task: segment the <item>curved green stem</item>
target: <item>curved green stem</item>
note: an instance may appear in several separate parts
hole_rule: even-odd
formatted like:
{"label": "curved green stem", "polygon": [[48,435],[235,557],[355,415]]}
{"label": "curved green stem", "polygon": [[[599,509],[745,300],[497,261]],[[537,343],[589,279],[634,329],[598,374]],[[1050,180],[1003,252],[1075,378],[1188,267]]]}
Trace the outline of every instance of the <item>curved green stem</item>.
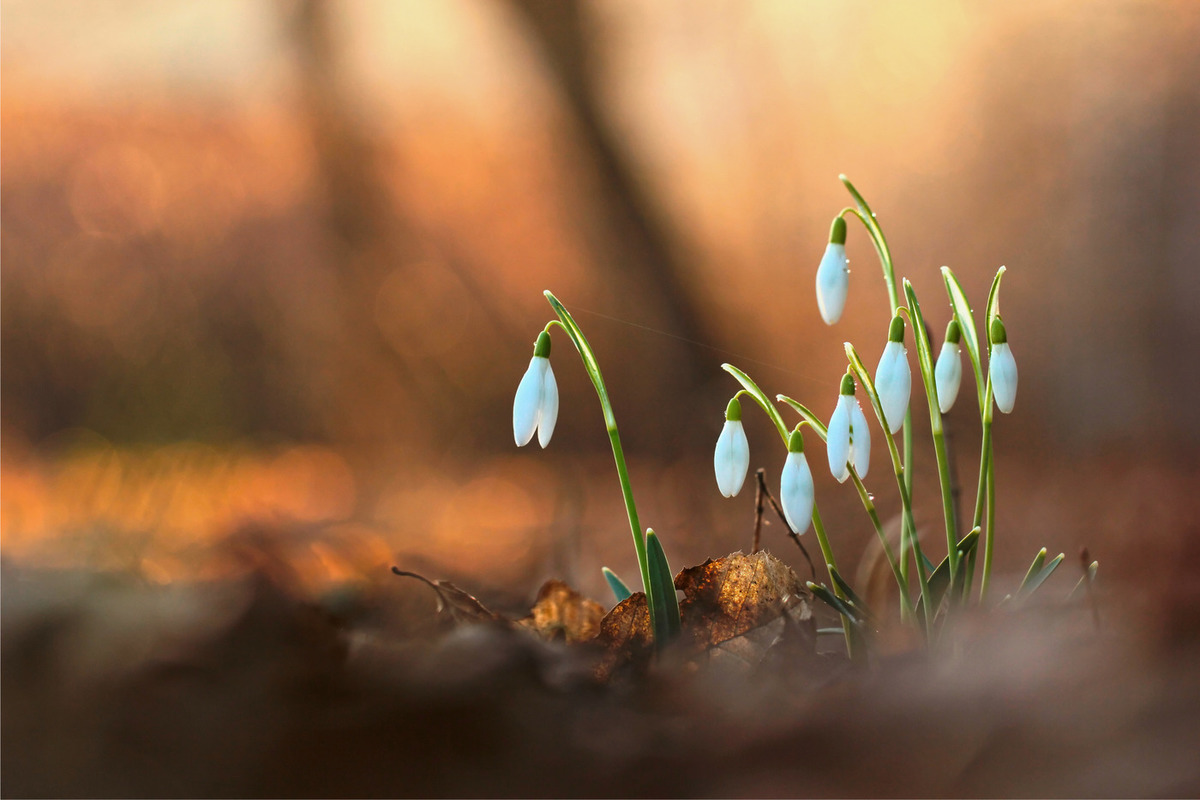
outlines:
{"label": "curved green stem", "polygon": [[[882,523],[871,496],[853,465],[849,465],[850,476],[872,523],[888,563],[897,582],[901,599],[903,616],[910,614],[915,610],[908,592],[907,582],[903,579],[896,556],[885,534]],[[781,394],[775,399],[788,405],[798,412],[824,442],[827,438],[827,427],[808,408],[792,398]]]}
{"label": "curved green stem", "polygon": [[[901,305],[890,248],[875,214],[865,199],[844,173],[838,177],[854,200],[856,207],[844,209],[841,215],[852,212],[866,228],[879,258],[889,298],[890,315],[894,317]],[[908,519],[902,519],[901,526],[900,557],[899,561],[901,574],[906,586],[908,577],[907,553],[916,537],[916,532]],[[914,450],[914,441],[911,427],[912,417],[910,410],[906,410],[903,431],[903,463],[911,466]],[[904,473],[905,487],[911,497],[913,485],[913,474],[910,468]]]}
{"label": "curved green stem", "polygon": [[[847,341],[844,346],[851,369],[866,393],[881,425],[884,434],[901,498],[902,510],[902,531],[906,524],[909,531],[915,531],[909,483],[906,479],[906,470],[893,436],[887,426],[881,423],[885,417],[878,394],[871,377],[852,344]],[[929,598],[928,571],[918,537],[911,536],[910,541],[917,568],[918,580],[922,597]],[[929,602],[924,602],[923,607],[927,632],[931,630],[932,616]]]}
{"label": "curved green stem", "polygon": [[582,331],[562,304],[547,290],[544,294],[559,318],[559,324],[567,334],[578,351],[599,398],[612,450],[637,556],[648,607],[653,611],[652,582],[650,576],[646,545],[633,496],[627,467],[615,418],[601,372],[593,351]]}
{"label": "curved green stem", "polygon": [[922,313],[913,286],[906,278],[903,284],[917,350],[919,364],[928,406],[942,498],[947,541],[950,578],[950,593],[957,587],[959,557],[957,549],[957,533],[951,480],[942,417],[938,402],[931,348],[927,337]]}

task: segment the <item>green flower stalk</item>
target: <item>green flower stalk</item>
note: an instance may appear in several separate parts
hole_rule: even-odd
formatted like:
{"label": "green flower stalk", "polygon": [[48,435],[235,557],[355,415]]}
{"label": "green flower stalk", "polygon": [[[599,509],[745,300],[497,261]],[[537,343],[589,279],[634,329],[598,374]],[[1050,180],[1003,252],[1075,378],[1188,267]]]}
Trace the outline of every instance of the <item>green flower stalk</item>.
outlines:
{"label": "green flower stalk", "polygon": [[[656,642],[660,647],[680,632],[679,609],[669,567],[659,539],[651,530],[644,534],[640,524],[618,429],[607,391],[595,354],[579,326],[567,310],[550,291],[544,291],[545,296],[558,317],[550,322],[539,335],[531,364],[520,384],[514,404],[514,432],[518,445],[528,442],[534,430],[548,425],[551,433],[558,413],[558,395],[549,366],[550,340],[549,332],[552,326],[559,326],[575,345],[598,396],[611,446],[633,539]],[[550,441],[548,432],[540,442],[543,447]],[[610,585],[614,582],[606,572]],[[619,594],[618,586],[614,585],[614,591]]]}

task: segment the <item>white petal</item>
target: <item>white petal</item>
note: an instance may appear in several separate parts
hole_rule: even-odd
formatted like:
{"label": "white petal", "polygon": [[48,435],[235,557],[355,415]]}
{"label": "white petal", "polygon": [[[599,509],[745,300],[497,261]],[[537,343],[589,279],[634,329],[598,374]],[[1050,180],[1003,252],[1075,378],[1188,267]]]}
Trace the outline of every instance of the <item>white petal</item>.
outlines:
{"label": "white petal", "polygon": [[556,424],[559,408],[559,396],[556,380],[549,359],[544,359],[546,363],[538,426],[538,437],[539,445],[544,449],[550,441]]}
{"label": "white petal", "polygon": [[832,475],[840,482],[844,482],[849,475],[848,464],[850,456],[850,429],[851,417],[850,406],[855,403],[853,396],[849,395],[839,395],[838,402],[828,424],[827,437],[827,453],[829,465]]}
{"label": "white petal", "polygon": [[993,345],[991,351],[991,357],[989,367],[993,390],[997,406],[1003,413],[1011,413],[1014,406],[1017,390],[1018,378],[1017,367],[1009,345],[1005,342]]}
{"label": "white petal", "polygon": [[798,534],[804,533],[810,525],[814,504],[814,487],[812,475],[804,453],[795,453],[789,452],[781,475],[780,500],[785,517],[793,530]]}
{"label": "white petal", "polygon": [[962,375],[962,368],[959,345],[944,341],[935,368],[935,380],[940,411],[944,414],[948,412],[953,406],[960,388]]}
{"label": "white petal", "polygon": [[911,374],[904,345],[900,342],[889,341],[885,347],[875,374],[875,385],[890,432],[896,433],[903,424],[911,395]]}
{"label": "white petal", "polygon": [[748,441],[741,421],[726,420],[717,442],[714,454],[714,468],[718,486],[723,496],[732,497],[739,493],[744,483],[747,474],[749,463]]}
{"label": "white petal", "polygon": [[513,427],[515,443],[519,446],[523,446],[531,440],[538,425],[543,387],[543,375],[549,363],[548,359],[535,356],[531,360],[529,365],[519,384],[514,400],[513,413]]}
{"label": "white petal", "polygon": [[871,440],[870,431],[867,420],[858,402],[854,400],[850,413],[851,427],[851,455],[855,469],[860,479],[866,477],[869,467]]}
{"label": "white petal", "polygon": [[837,322],[843,313],[848,291],[848,262],[846,257],[844,244],[829,242],[817,271],[816,280],[816,290],[819,309],[822,317],[827,324],[831,325]]}

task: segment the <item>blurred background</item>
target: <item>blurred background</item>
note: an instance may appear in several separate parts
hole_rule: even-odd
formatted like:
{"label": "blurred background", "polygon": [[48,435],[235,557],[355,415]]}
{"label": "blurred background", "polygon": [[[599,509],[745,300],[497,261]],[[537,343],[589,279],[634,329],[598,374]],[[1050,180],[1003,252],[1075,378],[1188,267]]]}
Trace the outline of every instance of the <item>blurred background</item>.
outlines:
{"label": "blurred background", "polygon": [[[813,281],[832,217],[850,201],[836,176],[846,172],[876,209],[902,275],[914,280],[937,338],[949,316],[938,267],[951,265],[980,309],[996,267],[1008,265],[1001,302],[1022,377],[1016,410],[996,423],[999,568],[1019,574],[1038,545],[1074,555],[1086,545],[1113,582],[1163,571],[1195,536],[1200,479],[1200,149],[1200,5],[1191,0],[987,2],[551,2],[547,0],[102,2],[4,0],[3,25],[1,527],[5,568],[117,574],[153,585],[222,579],[256,567],[243,546],[250,536],[309,593],[385,580],[393,562],[492,596],[527,599],[552,575],[604,599],[601,564],[634,577],[637,572],[595,393],[563,337],[553,355],[562,395],[559,429],[546,452],[513,446],[509,409],[536,335],[551,314],[540,292],[551,288],[578,317],[605,369],[644,522],[660,532],[676,568],[750,546],[754,492],[723,501],[711,473],[711,453],[734,382],[719,369],[728,360],[748,370],[770,394],[785,392],[829,414],[850,340],[873,366],[887,335],[887,294],[862,227],[850,224],[851,296],[843,321],[829,329],[818,318]],[[854,493],[817,469],[818,496],[839,557],[854,564],[872,537]],[[979,433],[968,389],[948,421],[964,493],[973,497]],[[935,553],[940,512],[925,413],[917,413],[917,494]],[[776,482],[784,453],[765,418],[747,410],[753,464]],[[880,441],[869,482],[887,519],[899,509]],[[800,565],[777,525],[766,531],[766,546]]]}
{"label": "blurred background", "polygon": [[[820,1],[556,0],[3,0],[0,61],[0,573],[3,595],[4,794],[25,796],[486,795],[856,795],[1194,795],[1200,586],[1200,3],[1193,0]],[[498,610],[523,615],[543,581],[554,576],[607,603],[602,564],[636,584],[637,568],[597,397],[566,339],[554,341],[562,412],[549,449],[514,447],[511,403],[554,290],[589,335],[606,375],[644,524],[658,530],[675,569],[751,546],[755,493],[721,499],[712,472],[712,452],[734,384],[723,361],[829,415],[850,340],[873,367],[889,328],[887,295],[870,241],[850,220],[850,304],[835,328],[819,321],[813,281],[833,217],[849,202],[839,172],[866,194],[938,340],[950,315],[938,268],[952,266],[980,312],[993,274],[1007,265],[1001,304],[1022,379],[1014,413],[997,418],[997,593],[1012,591],[1039,546],[1068,559],[1042,591],[1056,601],[1076,583],[1081,547],[1099,560],[1099,636],[1037,623],[977,648],[955,678],[917,662],[829,687],[813,662],[680,694],[569,691],[569,665],[538,673],[530,642],[467,630],[415,653],[436,616],[429,587],[390,575],[390,565],[453,581]],[[842,570],[864,581],[875,561],[872,529],[852,488],[835,484],[811,440],[819,504]],[[917,524],[938,557],[941,514],[924,400],[915,388]],[[979,432],[969,386],[946,420],[965,508],[974,499]],[[752,460],[776,486],[785,453],[768,421],[746,405]],[[867,484],[889,526],[900,506],[879,436]],[[777,522],[764,530],[764,544],[808,578],[805,562]],[[861,752],[912,753],[861,769]],[[920,736],[895,738],[916,719]]]}

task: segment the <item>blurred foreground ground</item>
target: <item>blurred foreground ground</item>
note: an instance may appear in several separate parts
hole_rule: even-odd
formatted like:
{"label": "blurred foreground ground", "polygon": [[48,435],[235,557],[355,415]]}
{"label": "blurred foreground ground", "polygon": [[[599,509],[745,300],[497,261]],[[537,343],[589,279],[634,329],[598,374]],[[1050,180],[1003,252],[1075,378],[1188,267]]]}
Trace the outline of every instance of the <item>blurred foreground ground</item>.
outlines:
{"label": "blurred foreground ground", "polygon": [[[1194,796],[1200,785],[1193,737],[1200,714],[1196,597],[1161,599],[1132,613],[1112,591],[1103,593],[1103,627],[1097,632],[1087,611],[1029,612],[964,631],[960,655],[886,657],[871,671],[851,671],[843,661],[820,656],[694,671],[663,667],[645,678],[599,687],[590,682],[588,658],[528,636],[475,625],[435,636],[432,594],[416,581],[395,581],[313,603],[301,600],[274,563],[247,579],[155,586],[121,577],[6,569],[3,576],[4,793],[15,796]],[[269,559],[270,539],[246,535],[245,550]],[[1160,628],[1129,624],[1151,611]]]}

